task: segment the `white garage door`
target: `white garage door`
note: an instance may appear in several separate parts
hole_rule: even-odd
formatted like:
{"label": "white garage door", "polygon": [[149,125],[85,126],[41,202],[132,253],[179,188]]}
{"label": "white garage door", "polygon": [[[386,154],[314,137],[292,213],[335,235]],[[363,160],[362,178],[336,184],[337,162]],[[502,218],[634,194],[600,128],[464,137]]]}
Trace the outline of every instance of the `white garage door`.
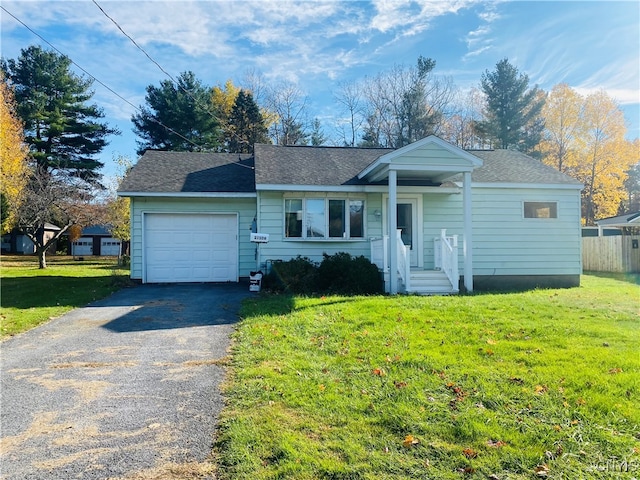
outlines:
{"label": "white garage door", "polygon": [[144,214],[144,237],[146,282],[152,283],[203,282],[217,282],[238,281],[238,265],[237,216],[233,214],[153,214]]}
{"label": "white garage door", "polygon": [[72,243],[72,255],[76,256],[89,255],[93,255],[93,239],[90,237],[82,237]]}
{"label": "white garage door", "polygon": [[101,238],[101,246],[100,255],[105,256],[116,256],[120,255],[121,249],[121,241],[117,239],[113,238]]}

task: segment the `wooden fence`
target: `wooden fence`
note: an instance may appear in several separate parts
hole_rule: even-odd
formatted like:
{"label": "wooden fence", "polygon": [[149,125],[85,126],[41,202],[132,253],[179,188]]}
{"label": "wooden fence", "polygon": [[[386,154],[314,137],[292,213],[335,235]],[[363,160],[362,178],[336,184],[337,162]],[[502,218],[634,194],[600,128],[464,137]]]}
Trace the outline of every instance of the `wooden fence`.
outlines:
{"label": "wooden fence", "polygon": [[584,237],[582,250],[583,266],[583,271],[619,272],[634,273],[640,273],[640,236],[626,236],[590,237]]}

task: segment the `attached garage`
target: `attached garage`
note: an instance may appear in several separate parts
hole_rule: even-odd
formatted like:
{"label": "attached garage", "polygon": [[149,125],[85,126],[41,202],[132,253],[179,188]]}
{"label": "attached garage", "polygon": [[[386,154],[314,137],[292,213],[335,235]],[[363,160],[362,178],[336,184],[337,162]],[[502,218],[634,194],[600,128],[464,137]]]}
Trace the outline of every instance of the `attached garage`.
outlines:
{"label": "attached garage", "polygon": [[143,258],[143,282],[148,283],[222,282],[238,282],[238,214],[218,213],[146,213],[143,216],[143,243],[144,247]]}

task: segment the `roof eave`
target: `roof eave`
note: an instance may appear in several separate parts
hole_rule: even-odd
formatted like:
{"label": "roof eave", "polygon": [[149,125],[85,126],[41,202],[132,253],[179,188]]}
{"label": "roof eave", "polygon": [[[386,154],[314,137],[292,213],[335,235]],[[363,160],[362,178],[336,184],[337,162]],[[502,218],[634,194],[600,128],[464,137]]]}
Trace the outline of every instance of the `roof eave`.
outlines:
{"label": "roof eave", "polygon": [[256,192],[140,192],[138,191],[134,192],[120,191],[116,194],[121,197],[156,197],[179,198],[256,198]]}

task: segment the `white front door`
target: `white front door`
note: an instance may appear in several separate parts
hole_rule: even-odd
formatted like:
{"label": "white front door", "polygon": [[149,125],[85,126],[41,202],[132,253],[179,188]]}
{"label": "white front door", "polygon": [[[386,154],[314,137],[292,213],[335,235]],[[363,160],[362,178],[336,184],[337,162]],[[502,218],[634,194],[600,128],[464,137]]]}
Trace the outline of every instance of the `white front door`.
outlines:
{"label": "white front door", "polygon": [[[410,267],[418,267],[422,265],[422,249],[421,245],[422,239],[421,231],[422,231],[421,215],[419,214],[421,210],[421,196],[414,196],[398,195],[397,200],[397,229],[401,230],[401,237],[404,244],[410,247]],[[388,233],[387,211],[388,209],[388,196],[384,203],[386,208],[382,215],[385,222],[384,229]]]}

